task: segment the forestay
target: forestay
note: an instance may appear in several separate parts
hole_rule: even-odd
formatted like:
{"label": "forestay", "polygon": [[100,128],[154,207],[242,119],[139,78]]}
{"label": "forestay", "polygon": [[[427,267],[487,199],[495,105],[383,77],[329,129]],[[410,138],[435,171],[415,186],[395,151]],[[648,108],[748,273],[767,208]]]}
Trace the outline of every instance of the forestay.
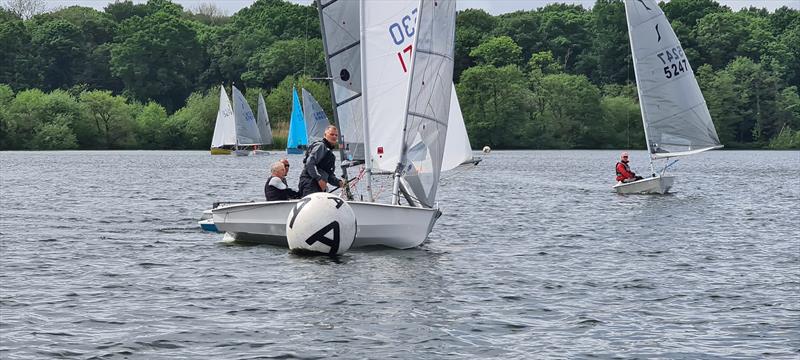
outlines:
{"label": "forestay", "polygon": [[707,107],[688,60],[669,22],[654,0],[625,0],[629,33],[648,149],[652,158],[660,158],[684,155],[721,147],[717,134]]}
{"label": "forestay", "polygon": [[326,114],[314,97],[304,88],[301,90],[303,99],[303,110],[308,139],[309,143],[323,138],[325,129],[330,124]]}
{"label": "forestay", "polygon": [[259,132],[261,136],[262,144],[269,145],[273,143],[271,128],[269,123],[269,119],[265,103],[263,96],[259,94],[258,102],[257,117],[257,121],[259,129]]}
{"label": "forestay", "polygon": [[319,0],[318,5],[323,33],[323,43],[328,64],[328,68],[334,105],[336,113],[334,114],[340,128],[340,141],[344,143],[346,151],[351,160],[364,160],[364,134],[361,98],[361,65],[360,28],[359,13],[360,1],[348,0]]}
{"label": "forestay", "polygon": [[214,131],[211,144],[211,148],[219,148],[226,145],[232,145],[236,144],[235,126],[232,106],[223,86],[220,86],[220,92],[219,107],[216,119]]}
{"label": "forestay", "polygon": [[254,116],[242,93],[234,86],[232,89],[233,104],[236,133],[237,145],[259,145],[262,143],[258,127]]}

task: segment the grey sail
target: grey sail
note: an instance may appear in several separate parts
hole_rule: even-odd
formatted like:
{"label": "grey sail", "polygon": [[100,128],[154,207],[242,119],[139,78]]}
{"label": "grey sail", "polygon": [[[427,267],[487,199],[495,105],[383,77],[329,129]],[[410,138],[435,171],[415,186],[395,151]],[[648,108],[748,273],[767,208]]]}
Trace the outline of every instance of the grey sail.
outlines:
{"label": "grey sail", "polygon": [[236,134],[236,142],[238,146],[261,145],[262,143],[261,136],[258,127],[256,123],[256,119],[252,112],[243,95],[235,86],[232,86],[233,109],[234,115]]}
{"label": "grey sail", "polygon": [[404,173],[402,178],[405,187],[422,206],[434,207],[445,148],[448,121],[451,101],[456,7],[455,1],[439,1],[422,1],[418,21],[418,28],[412,65],[404,141],[405,152],[401,164]]}
{"label": "grey sail", "polygon": [[625,3],[629,34],[648,150],[652,158],[661,158],[685,155],[722,147],[704,99],[696,80],[692,69],[678,39],[663,12],[654,0],[626,0]]}
{"label": "grey sail", "polygon": [[318,5],[323,33],[323,41],[325,54],[328,65],[329,76],[332,80],[331,86],[337,124],[340,128],[340,135],[345,147],[346,155],[353,160],[364,160],[364,132],[362,120],[361,93],[361,83],[359,1],[355,0],[318,0]]}
{"label": "grey sail", "polygon": [[316,140],[320,140],[323,138],[325,130],[330,123],[323,109],[312,95],[304,88],[301,90],[303,103],[303,112],[309,144]]}
{"label": "grey sail", "polygon": [[261,138],[262,144],[267,145],[271,145],[273,141],[271,129],[269,122],[269,119],[265,103],[263,96],[259,93],[257,115],[257,120],[259,131]]}

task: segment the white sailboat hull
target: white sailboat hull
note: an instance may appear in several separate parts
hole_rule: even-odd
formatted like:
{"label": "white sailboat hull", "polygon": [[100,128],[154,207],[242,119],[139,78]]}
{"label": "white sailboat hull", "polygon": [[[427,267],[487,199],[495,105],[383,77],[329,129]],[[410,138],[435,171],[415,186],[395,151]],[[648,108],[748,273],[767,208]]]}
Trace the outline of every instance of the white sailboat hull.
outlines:
{"label": "white sailboat hull", "polygon": [[[381,204],[367,202],[349,201],[350,205],[355,213],[357,222],[357,233],[352,248],[375,245],[399,249],[412,248],[421,245],[426,239],[438,217],[438,210],[434,209]],[[224,232],[234,237],[236,241],[268,244],[288,247],[286,236],[286,221],[289,213],[298,201],[296,200],[239,204],[212,209],[213,222],[219,232]]]}
{"label": "white sailboat hull", "polygon": [[624,183],[618,182],[613,188],[618,194],[665,194],[670,190],[674,182],[674,176],[657,176],[655,177],[647,178],[637,181]]}

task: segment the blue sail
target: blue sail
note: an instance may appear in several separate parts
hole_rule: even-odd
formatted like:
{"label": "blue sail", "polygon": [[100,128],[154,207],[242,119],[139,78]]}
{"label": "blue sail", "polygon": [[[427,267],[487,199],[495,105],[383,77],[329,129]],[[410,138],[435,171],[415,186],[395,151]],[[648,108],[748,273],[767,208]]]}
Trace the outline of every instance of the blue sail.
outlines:
{"label": "blue sail", "polygon": [[303,154],[308,143],[305,122],[296,88],[293,88],[293,102],[289,130],[287,140],[287,154]]}

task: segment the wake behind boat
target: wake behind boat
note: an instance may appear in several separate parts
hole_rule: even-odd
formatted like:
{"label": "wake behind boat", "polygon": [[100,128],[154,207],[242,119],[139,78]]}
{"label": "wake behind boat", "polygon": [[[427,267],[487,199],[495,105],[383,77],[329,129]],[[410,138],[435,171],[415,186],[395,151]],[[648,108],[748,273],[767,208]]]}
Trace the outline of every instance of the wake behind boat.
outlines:
{"label": "wake behind boat", "polygon": [[670,164],[665,165],[657,174],[653,160],[664,160],[674,157],[687,156],[722,147],[704,99],[684,51],[667,18],[654,0],[625,0],[626,16],[646,143],[653,177],[632,182],[619,183],[612,187],[619,193],[647,193],[662,194],[668,192],[674,182],[674,177],[663,175]]}

